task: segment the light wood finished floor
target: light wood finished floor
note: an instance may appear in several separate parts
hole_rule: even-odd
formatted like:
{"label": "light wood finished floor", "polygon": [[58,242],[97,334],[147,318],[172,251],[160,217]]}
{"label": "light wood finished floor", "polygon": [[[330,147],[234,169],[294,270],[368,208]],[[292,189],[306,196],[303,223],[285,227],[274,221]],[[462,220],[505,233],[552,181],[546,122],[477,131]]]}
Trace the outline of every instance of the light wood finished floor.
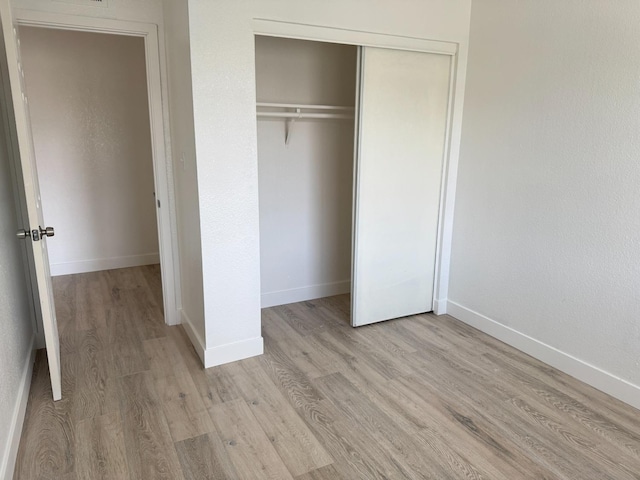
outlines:
{"label": "light wood finished floor", "polygon": [[266,355],[204,371],[181,327],[166,327],[162,320],[159,270],[155,266],[55,278],[63,367],[63,401],[52,403],[45,354],[38,354],[14,479],[276,479],[320,480],[325,479],[570,479],[619,480],[640,478],[640,412],[613,399],[449,317],[422,315],[355,329],[348,326],[348,297],[342,296],[263,310]]}

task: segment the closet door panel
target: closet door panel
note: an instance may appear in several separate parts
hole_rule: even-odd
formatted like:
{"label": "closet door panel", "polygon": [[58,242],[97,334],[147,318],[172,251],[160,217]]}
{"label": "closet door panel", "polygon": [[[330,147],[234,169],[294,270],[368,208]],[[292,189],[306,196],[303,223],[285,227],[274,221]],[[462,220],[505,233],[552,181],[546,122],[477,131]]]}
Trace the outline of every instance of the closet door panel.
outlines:
{"label": "closet door panel", "polygon": [[356,153],[352,306],[352,325],[358,326],[432,310],[441,182],[445,147],[451,56],[365,47],[361,54],[358,149]]}

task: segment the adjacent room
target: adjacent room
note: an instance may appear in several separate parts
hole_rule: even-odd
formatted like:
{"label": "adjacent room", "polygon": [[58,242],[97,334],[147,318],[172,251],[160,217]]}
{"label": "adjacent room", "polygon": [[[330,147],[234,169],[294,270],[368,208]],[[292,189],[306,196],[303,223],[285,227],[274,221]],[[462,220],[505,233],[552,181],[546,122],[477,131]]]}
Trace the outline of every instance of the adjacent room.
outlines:
{"label": "adjacent room", "polygon": [[640,222],[633,213],[639,210],[640,45],[640,5],[630,0],[608,3],[592,0],[417,0],[373,3],[364,10],[359,2],[183,0],[107,1],[81,0],[0,0],[1,41],[0,216],[0,314],[5,333],[0,340],[0,479],[422,479],[637,479],[640,466]]}

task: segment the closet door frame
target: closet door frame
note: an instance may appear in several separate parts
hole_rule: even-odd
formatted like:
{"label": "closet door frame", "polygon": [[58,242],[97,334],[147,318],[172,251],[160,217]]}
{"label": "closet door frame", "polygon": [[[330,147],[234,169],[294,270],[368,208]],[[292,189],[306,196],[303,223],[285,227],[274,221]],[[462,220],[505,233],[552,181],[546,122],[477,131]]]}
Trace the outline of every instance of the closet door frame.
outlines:
{"label": "closet door frame", "polygon": [[[408,37],[312,25],[293,23],[267,19],[256,18],[251,21],[254,35],[266,36],[351,45],[359,47],[372,47],[428,53],[447,55],[451,57],[451,65],[444,154],[443,159],[436,250],[435,275],[432,310],[437,314],[446,314],[446,293],[448,289],[450,247],[450,238],[444,239],[445,225],[450,231],[453,221],[453,199],[455,191],[455,178],[458,172],[450,170],[452,143],[452,129],[454,121],[461,125],[461,114],[454,118],[454,106],[459,87],[457,79],[459,52],[459,43],[422,38]],[[359,124],[357,104],[360,98],[356,98],[356,127],[355,152],[357,156],[359,148],[358,135]],[[358,172],[354,172],[354,196]],[[352,283],[354,260],[352,251]],[[351,208],[355,208],[355,199]],[[352,246],[356,243],[352,239]]]}

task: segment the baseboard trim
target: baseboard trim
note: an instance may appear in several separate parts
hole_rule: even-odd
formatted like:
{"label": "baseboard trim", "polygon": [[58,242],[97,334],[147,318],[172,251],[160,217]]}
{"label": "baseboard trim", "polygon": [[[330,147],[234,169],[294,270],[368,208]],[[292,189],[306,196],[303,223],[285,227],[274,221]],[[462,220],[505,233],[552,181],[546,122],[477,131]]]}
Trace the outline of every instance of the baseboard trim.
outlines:
{"label": "baseboard trim", "polygon": [[133,267],[160,263],[160,257],[158,252],[148,254],[118,257],[95,259],[86,260],[74,262],[60,263],[52,263],[50,267],[52,276],[57,276],[108,270]]}
{"label": "baseboard trim", "polygon": [[203,339],[195,329],[191,320],[184,310],[180,309],[181,324],[190,340],[195,350],[204,366],[205,363],[205,345]]}
{"label": "baseboard trim", "polygon": [[448,303],[446,299],[435,299],[433,305],[433,307],[435,315],[443,315],[447,313],[447,303]]}
{"label": "baseboard trim", "polygon": [[263,338],[259,337],[214,347],[207,349],[203,340],[199,333],[195,329],[191,320],[184,310],[180,310],[182,325],[204,366],[204,368],[208,368],[260,355],[264,353]]}
{"label": "baseboard trim", "polygon": [[260,355],[264,353],[263,337],[254,338],[210,348],[206,350],[204,354],[205,360],[204,362],[205,368],[208,368],[233,362]]}
{"label": "baseboard trim", "polygon": [[29,355],[24,367],[17,398],[18,400],[13,413],[6,446],[1,459],[0,468],[0,479],[9,480],[13,478],[17,457],[26,411],[30,389],[36,350],[35,349],[35,336],[33,336],[31,342]]}
{"label": "baseboard trim", "polygon": [[264,308],[311,300],[325,297],[349,293],[351,289],[351,280],[344,280],[344,281],[322,284],[264,293],[261,296],[261,307]]}
{"label": "baseboard trim", "polygon": [[452,301],[447,301],[447,308],[448,314],[465,323],[476,328],[533,357],[575,378],[636,408],[640,409],[640,387],[557,349],[490,318]]}

